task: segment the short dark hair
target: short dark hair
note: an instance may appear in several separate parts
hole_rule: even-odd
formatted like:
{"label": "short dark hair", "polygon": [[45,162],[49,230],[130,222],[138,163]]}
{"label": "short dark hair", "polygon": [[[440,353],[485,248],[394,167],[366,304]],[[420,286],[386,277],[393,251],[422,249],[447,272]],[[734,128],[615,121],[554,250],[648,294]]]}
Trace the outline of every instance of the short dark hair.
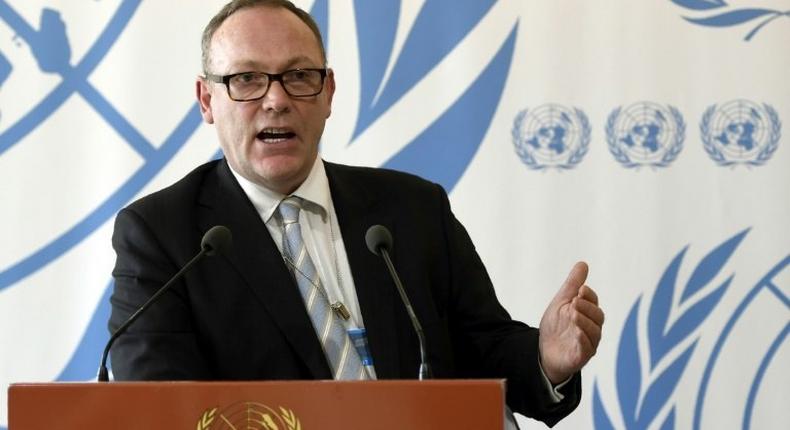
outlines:
{"label": "short dark hair", "polygon": [[293,13],[310,28],[316,37],[319,47],[323,62],[326,63],[326,55],[323,42],[323,39],[318,26],[309,13],[298,7],[288,0],[233,0],[227,4],[212,18],[204,29],[201,42],[202,56],[202,65],[204,73],[209,73],[210,49],[211,41],[215,32],[229,16],[240,10],[260,6],[276,8],[283,8]]}

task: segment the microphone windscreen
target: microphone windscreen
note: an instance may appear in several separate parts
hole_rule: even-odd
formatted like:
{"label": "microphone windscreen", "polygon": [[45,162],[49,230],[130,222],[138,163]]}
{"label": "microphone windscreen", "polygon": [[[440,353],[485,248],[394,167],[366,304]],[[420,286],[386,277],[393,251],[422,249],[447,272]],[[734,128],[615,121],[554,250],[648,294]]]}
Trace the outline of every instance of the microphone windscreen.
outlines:
{"label": "microphone windscreen", "polygon": [[366,233],[365,238],[368,249],[373,253],[380,256],[381,255],[380,250],[383,248],[388,251],[392,249],[393,239],[391,233],[387,228],[381,225],[374,225],[369,228]]}
{"label": "microphone windscreen", "polygon": [[226,254],[230,249],[232,242],[232,235],[230,231],[227,227],[221,225],[217,225],[208,230],[204,235],[201,242],[201,248],[206,251],[206,255],[212,256],[219,254]]}

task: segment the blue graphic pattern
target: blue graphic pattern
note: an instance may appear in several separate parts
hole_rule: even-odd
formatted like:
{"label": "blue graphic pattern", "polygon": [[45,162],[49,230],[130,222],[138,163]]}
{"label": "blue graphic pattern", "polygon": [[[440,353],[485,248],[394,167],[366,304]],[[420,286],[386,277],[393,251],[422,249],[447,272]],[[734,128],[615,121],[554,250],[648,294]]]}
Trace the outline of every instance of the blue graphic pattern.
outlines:
{"label": "blue graphic pattern", "polygon": [[58,11],[46,7],[42,12],[38,31],[33,34],[27,41],[32,53],[36,59],[41,70],[45,72],[52,73],[64,74],[68,71],[71,59],[71,48],[66,33],[66,26]]}
{"label": "blue graphic pattern", "polygon": [[[766,353],[759,366],[757,372],[750,388],[745,408],[744,417],[742,423],[742,429],[747,430],[751,428],[751,419],[755,404],[757,394],[762,382],[769,364],[771,363],[776,353],[787,338],[790,331],[790,323],[788,323],[781,332],[774,340]],[[786,301],[788,299],[783,296]]]}
{"label": "blue graphic pattern", "polygon": [[[21,141],[60,107],[72,94],[77,93],[146,161],[122,186],[71,228],[40,249],[0,272],[0,290],[8,288],[57,259],[81,242],[107,221],[135,196],[175,155],[202,122],[197,105],[193,104],[173,131],[157,149],[108,102],[87,80],[90,75],[112,47],[136,11],[141,1],[127,0],[121,4],[101,34],[82,60],[75,66],[71,66],[71,51],[64,24],[57,10],[43,9],[38,32],[34,30],[4,1],[0,0],[0,16],[30,48],[41,70],[48,73],[58,73],[62,78],[61,83],[27,114],[0,135],[0,155]],[[85,333],[70,360],[56,380],[86,380],[95,377],[97,357],[107,339],[106,322],[109,317],[109,297],[112,283],[110,282],[97,306]],[[10,73],[10,66],[0,68],[0,84]]]}
{"label": "blue graphic pattern", "polygon": [[744,38],[745,41],[750,41],[756,34],[760,30],[771,22],[783,16],[790,17],[790,10],[784,11],[762,8],[740,8],[733,10],[720,11],[722,8],[727,9],[728,5],[724,0],[670,0],[674,3],[680,6],[693,11],[712,11],[715,9],[721,9],[712,15],[697,18],[683,17],[689,22],[703,26],[714,27],[728,27],[745,23],[763,18]]}
{"label": "blue graphic pattern", "polygon": [[0,88],[11,73],[13,67],[6,57],[0,53]]}
{"label": "blue graphic pattern", "polygon": [[[747,233],[748,229],[726,241],[708,254],[696,267],[682,291],[678,307],[689,301],[696,302],[686,310],[671,325],[669,322],[679,269],[688,247],[684,248],[673,260],[660,279],[647,315],[647,337],[649,349],[646,360],[642,358],[638,341],[638,318],[642,297],[638,299],[628,314],[618,349],[616,368],[616,389],[625,429],[645,429],[652,425],[661,409],[666,405],[679,381],[697,344],[696,339],[683,349],[647,387],[642,386],[643,363],[647,362],[647,375],[651,374],[668,355],[673,350],[696,331],[710,314],[728,288],[734,275],[730,276],[720,285],[708,293],[701,292],[720,272]],[[605,408],[596,382],[594,386],[593,416],[596,429],[614,429],[613,425]],[[661,428],[674,428],[675,414],[673,405],[668,415],[661,424]]]}
{"label": "blue graphic pattern", "polygon": [[[108,52],[124,29],[139,5],[140,0],[126,0],[120,6],[100,36],[79,64],[75,66],[63,65],[62,80],[59,85],[25,116],[0,135],[0,155],[19,142],[46,119],[76,92],[82,94],[88,87],[87,77],[91,74]],[[44,61],[43,67],[54,68],[57,59],[46,59],[46,53],[53,51],[40,43],[41,36],[10,7],[6,1],[0,0],[0,16],[31,48],[35,57]],[[134,148],[144,156],[150,151],[150,143],[147,148],[135,139],[130,139]],[[68,40],[53,42],[62,47],[68,45]],[[122,118],[110,105],[106,103],[117,118]],[[96,110],[101,116],[108,115],[107,111]],[[52,29],[47,33],[55,33]],[[47,14],[46,9],[42,14]]]}
{"label": "blue graphic pattern", "polygon": [[325,46],[328,46],[329,42],[328,7],[328,0],[316,0],[310,12],[311,15],[318,26],[324,40]]}
{"label": "blue graphic pattern", "polygon": [[[761,291],[767,288],[790,312],[790,299],[771,281],[790,266],[790,255],[788,255],[769,271],[746,296],[744,300],[739,304],[725,325],[719,338],[714,346],[710,357],[703,373],[694,410],[693,430],[701,430],[702,411],[708,392],[708,388],[714,367],[721,353],[723,347],[736,324]],[[760,365],[756,376],[750,388],[744,412],[744,418],[742,424],[742,429],[749,429],[754,404],[758,389],[763,379],[764,372],[780,346],[787,338],[790,331],[790,321],[788,321],[783,329],[773,341]]]}
{"label": "blue graphic pattern", "polygon": [[98,302],[96,309],[79,344],[65,367],[55,380],[62,381],[82,381],[95,377],[99,364],[100,354],[109,337],[107,330],[107,322],[110,316],[110,304],[109,300],[113,287],[113,281],[110,281]]}
{"label": "blue graphic pattern", "polygon": [[[518,24],[516,24],[505,42],[486,68],[464,94],[437,120],[397,154],[385,163],[384,167],[413,173],[440,184],[448,191],[452,190],[468,166],[481,143],[499,103],[510,66],[517,32]],[[466,127],[458,127],[463,123]]]}
{"label": "blue graphic pattern", "polygon": [[[360,44],[360,63],[364,65],[361,71],[361,87],[360,110],[352,141],[403,96],[443,59],[480,20],[495,2],[491,0],[482,0],[470,2],[450,2],[438,0],[427,0],[422,7],[395,63],[389,80],[385,83],[380,98],[375,98],[388,60],[392,54],[394,33],[397,23],[399,1],[373,2],[357,1],[357,21]],[[488,124],[476,120],[473,124]],[[373,61],[367,66],[370,57]]]}
{"label": "blue graphic pattern", "polygon": [[389,60],[392,54],[398,23],[400,4],[400,0],[388,0],[373,2],[362,0],[356,0],[355,5],[355,13],[357,29],[360,36],[358,42],[358,47],[360,59],[360,77],[361,81],[359,107],[360,115],[357,122],[354,137],[356,137],[380,115],[382,110],[377,114],[371,110],[376,104],[375,97],[383,80]]}
{"label": "blue graphic pattern", "polygon": [[719,0],[671,0],[675,3],[686,8],[696,10],[708,10],[718,8],[722,6],[726,6],[726,2]]}

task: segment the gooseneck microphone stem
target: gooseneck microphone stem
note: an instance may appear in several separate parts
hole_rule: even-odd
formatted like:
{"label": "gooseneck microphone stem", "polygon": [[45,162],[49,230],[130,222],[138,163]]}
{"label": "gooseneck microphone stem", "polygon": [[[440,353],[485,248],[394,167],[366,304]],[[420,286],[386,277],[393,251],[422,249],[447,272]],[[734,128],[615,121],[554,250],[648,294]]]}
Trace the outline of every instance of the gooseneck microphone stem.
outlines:
{"label": "gooseneck microphone stem", "polygon": [[229,229],[225,226],[217,225],[208,230],[203,236],[201,242],[201,251],[189,261],[168,281],[158,290],[139,308],[112,334],[106,345],[101,358],[99,370],[97,378],[98,382],[108,382],[109,376],[106,364],[110,349],[117,338],[124,333],[131,324],[166,292],[178,280],[196,263],[205,256],[211,256],[220,254],[224,255],[228,253],[232,242],[232,235]]}
{"label": "gooseneck microphone stem", "polygon": [[403,302],[418,338],[420,350],[420,357],[419,380],[423,380],[432,378],[432,371],[428,361],[426,343],[424,333],[421,325],[415,313],[397,273],[390,257],[389,252],[393,244],[393,239],[389,230],[382,225],[372,225],[367,231],[365,235],[365,239],[368,249],[374,254],[383,258]]}
{"label": "gooseneck microphone stem", "polygon": [[425,345],[426,345],[424,333],[421,325],[414,311],[410,301],[407,295],[391,260],[389,253],[385,247],[381,246],[379,251],[394,281],[399,294],[404,304],[418,338],[420,349],[420,354],[421,358],[419,372],[419,380],[432,379],[432,372],[428,360]]}
{"label": "gooseneck microphone stem", "polygon": [[128,327],[144,312],[163,294],[178,280],[198,261],[204,257],[211,249],[203,249],[185,265],[165,284],[155,293],[122,324],[111,336],[103,352],[100,365],[98,377],[98,382],[107,382],[109,379],[108,371],[106,367],[106,361],[111,347],[116,339],[125,332]]}

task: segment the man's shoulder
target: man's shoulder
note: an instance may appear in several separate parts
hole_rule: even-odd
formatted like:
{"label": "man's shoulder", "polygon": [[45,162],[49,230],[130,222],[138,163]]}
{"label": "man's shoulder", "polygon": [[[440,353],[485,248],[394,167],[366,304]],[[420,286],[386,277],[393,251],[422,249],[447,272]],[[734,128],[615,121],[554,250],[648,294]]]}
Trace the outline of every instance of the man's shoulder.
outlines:
{"label": "man's shoulder", "polygon": [[211,177],[216,174],[217,169],[222,165],[222,159],[207,162],[195,168],[173,184],[147,195],[131,203],[128,207],[138,212],[164,211],[166,212],[178,207],[193,204],[203,191],[207,180]]}
{"label": "man's shoulder", "polygon": [[413,174],[405,172],[390,169],[347,165],[328,162],[324,161],[326,169],[330,182],[341,182],[358,187],[376,191],[387,190],[406,192],[435,192],[441,188],[440,185]]}

